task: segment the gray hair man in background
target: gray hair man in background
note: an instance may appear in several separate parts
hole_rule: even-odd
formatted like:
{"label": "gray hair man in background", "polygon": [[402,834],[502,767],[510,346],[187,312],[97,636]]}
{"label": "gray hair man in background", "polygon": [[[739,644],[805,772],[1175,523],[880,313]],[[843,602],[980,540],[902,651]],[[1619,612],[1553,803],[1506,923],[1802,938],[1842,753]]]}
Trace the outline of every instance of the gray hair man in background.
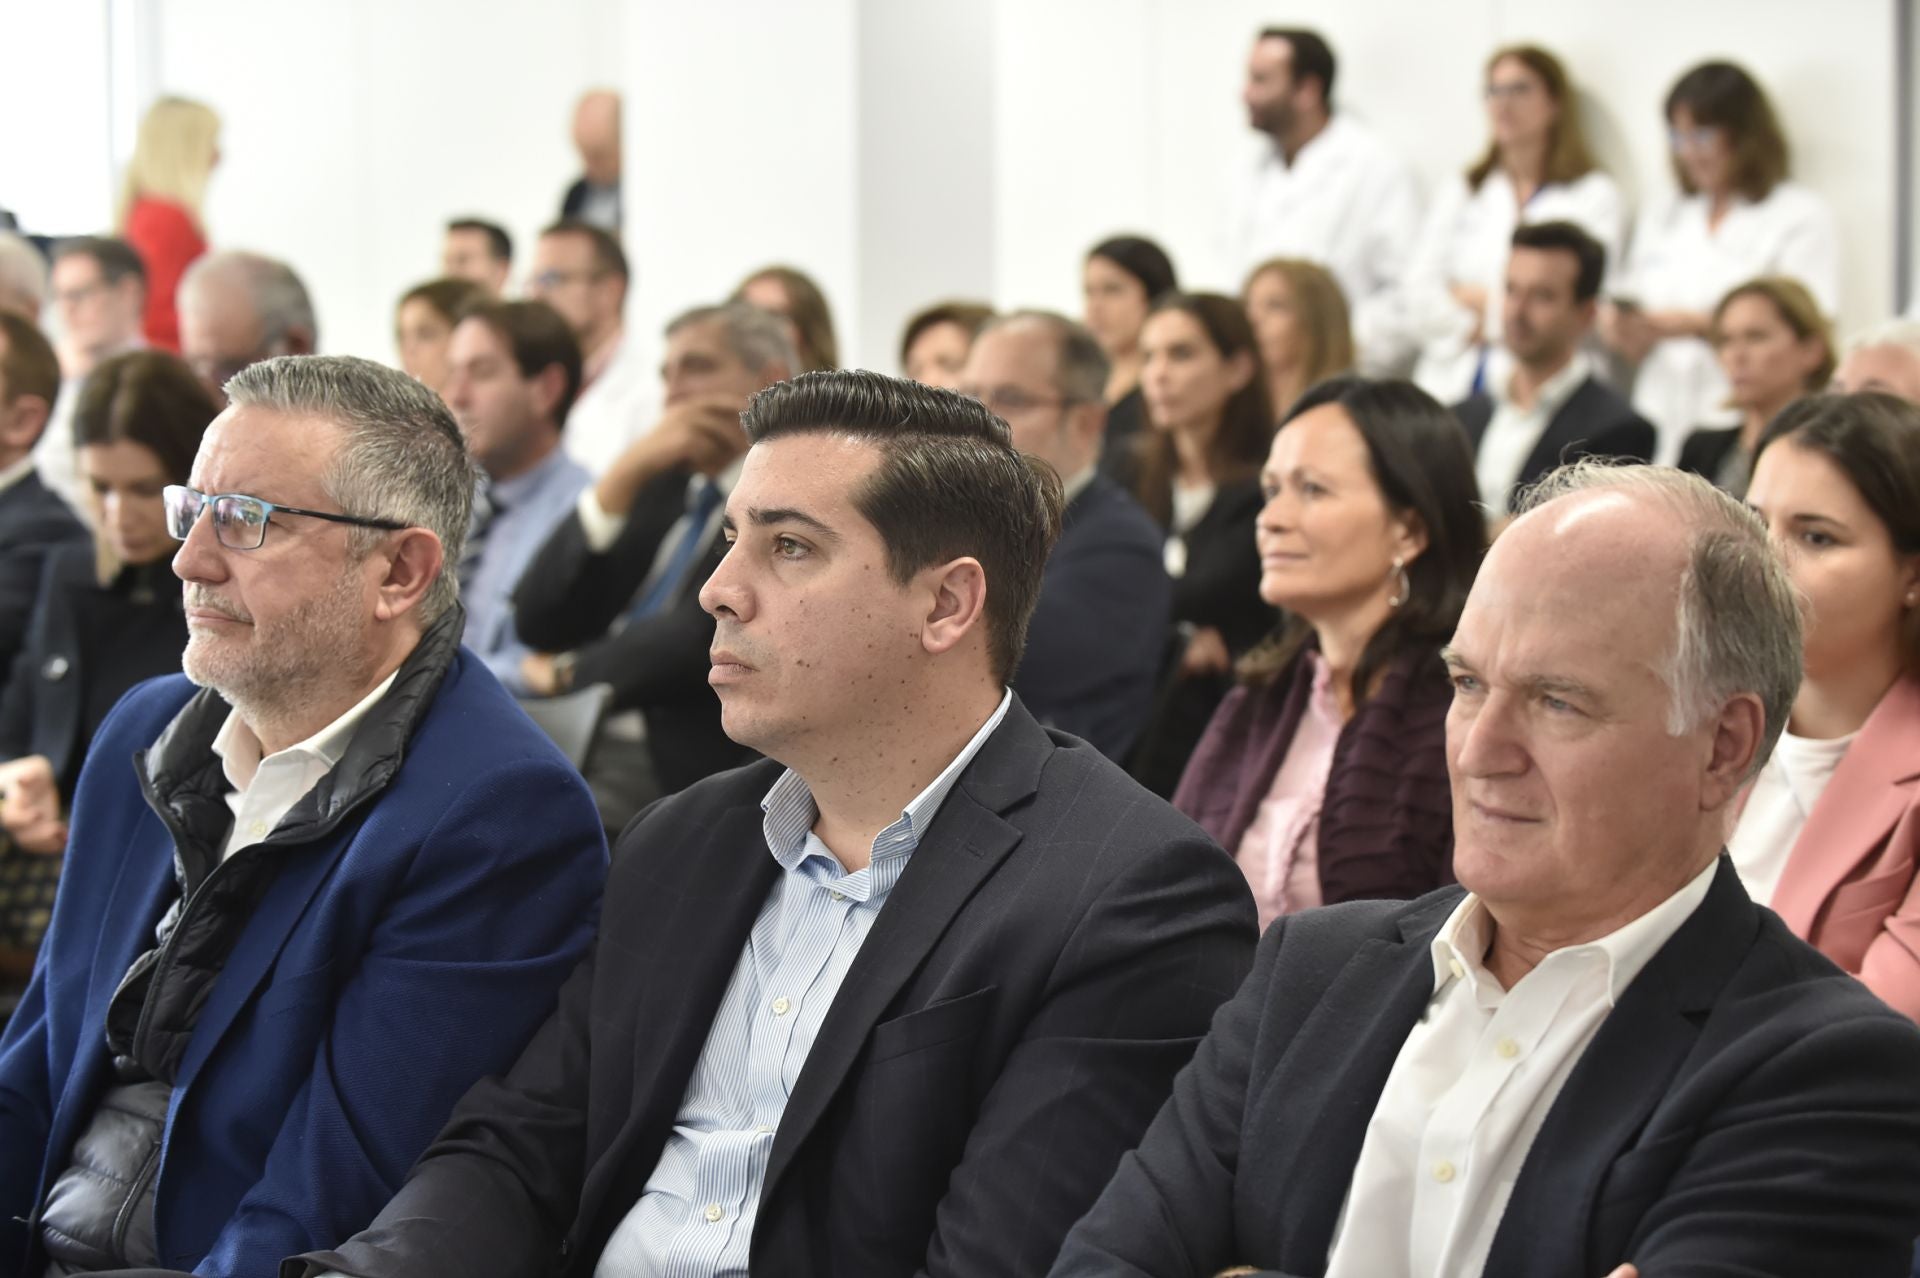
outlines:
{"label": "gray hair man in background", "polygon": [[1123,758],[1151,712],[1173,591],[1163,563],[1161,532],[1130,494],[1097,471],[1108,417],[1104,395],[1110,362],[1086,327],[1054,313],[1023,310],[990,322],[975,339],[958,388],[980,400],[1010,427],[1015,448],[1052,466],[1064,483],[1066,499],[1062,533],[1052,551],[1013,686],[1039,721],[1084,738],[1116,762]]}
{"label": "gray hair man in background", "polygon": [[1878,391],[1894,395],[1911,403],[1920,404],[1920,319],[1894,320],[1861,335],[1851,343],[1832,380],[1831,389],[1839,394]]}
{"label": "gray hair man in background", "polygon": [[605,846],[586,786],[460,641],[463,621],[453,569],[469,519],[476,472],[447,407],[411,377],[365,360],[321,356],[269,359],[228,381],[229,407],[208,427],[187,485],[164,491],[190,633],[181,676],[147,682],[125,697],[96,738],[81,777],[59,897],[31,985],[0,1041],[0,1253],[24,1261],[6,1272],[63,1274],[137,1267],[267,1275],[284,1255],[346,1236],[369,1220],[468,1085],[510,1064],[589,941],[605,869]]}
{"label": "gray hair man in background", "polygon": [[1920,1206],[1920,1031],[1750,900],[1722,847],[1731,811],[1783,728],[1800,680],[1800,621],[1795,594],[1757,516],[1701,479],[1671,470],[1582,464],[1552,473],[1486,557],[1446,656],[1455,687],[1446,743],[1453,789],[1456,887],[1411,902],[1362,902],[1279,920],[1267,934],[1250,980],[1221,1014],[1167,1107],[1063,1250],[1055,1276],[1218,1271],[1233,1266],[1350,1278],[1430,1273],[1654,1275],[1711,1264],[1751,1275],[1907,1275]]}
{"label": "gray hair man in background", "polygon": [[232,250],[209,253],[196,260],[183,275],[177,295],[182,355],[222,404],[226,382],[252,363],[278,356],[314,353],[318,347],[318,327],[309,293],[298,275],[284,262],[252,252]]}
{"label": "gray hair man in background", "polygon": [[706,683],[713,622],[699,604],[699,591],[726,549],[720,519],[725,499],[738,479],[749,443],[739,421],[752,394],[797,372],[797,359],[780,318],[747,303],[690,309],[668,324],[662,372],[666,406],[656,425],[623,450],[533,559],[514,596],[519,638],[537,650],[522,670],[529,690],[544,695],[599,683],[613,687],[613,712],[586,767],[609,832],[617,833],[647,802],[744,761],[747,756],[721,728],[718,703]]}

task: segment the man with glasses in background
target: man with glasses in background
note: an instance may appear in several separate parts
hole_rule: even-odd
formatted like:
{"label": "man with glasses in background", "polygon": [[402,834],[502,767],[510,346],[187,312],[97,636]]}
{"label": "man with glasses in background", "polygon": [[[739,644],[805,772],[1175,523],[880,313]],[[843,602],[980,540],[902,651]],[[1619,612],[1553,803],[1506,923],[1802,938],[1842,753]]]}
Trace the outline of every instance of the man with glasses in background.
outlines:
{"label": "man with glasses in background", "polygon": [[476,471],[447,407],[410,377],[359,359],[307,356],[256,363],[226,383],[229,406],[206,431],[190,484],[163,493],[190,627],[181,676],[152,681],[129,693],[101,728],[78,785],[66,869],[38,970],[0,1045],[0,1275],[72,1274],[139,1266],[239,1276],[273,1273],[281,1256],[346,1238],[374,1216],[468,1085],[513,1061],[592,935],[607,857],[586,786],[459,640],[464,622],[454,572],[469,519]]}
{"label": "man with glasses in background", "polygon": [[639,343],[624,328],[624,307],[631,280],[630,264],[618,241],[604,229],[579,221],[561,221],[545,229],[536,242],[526,286],[527,297],[548,303],[566,319],[581,347],[584,372],[579,395],[570,412],[564,442],[567,452],[597,479],[656,417],[651,380]]}
{"label": "man with glasses in background", "polygon": [[1009,424],[1015,448],[1051,466],[1063,480],[1066,500],[1062,531],[1048,559],[1025,650],[1012,685],[1042,724],[1078,735],[1116,761],[1121,761],[1150,714],[1170,615],[1172,588],[1163,563],[1163,534],[1129,493],[1097,472],[1107,421],[1105,390],[1110,362],[1087,328],[1054,313],[1025,310],[990,323],[974,341],[959,386]]}

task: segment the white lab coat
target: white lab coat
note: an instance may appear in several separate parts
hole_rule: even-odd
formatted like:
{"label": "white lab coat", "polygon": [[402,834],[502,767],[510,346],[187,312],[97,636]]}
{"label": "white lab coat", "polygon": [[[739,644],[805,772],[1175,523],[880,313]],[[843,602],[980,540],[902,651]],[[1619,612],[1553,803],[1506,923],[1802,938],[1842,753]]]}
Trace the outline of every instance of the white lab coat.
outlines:
{"label": "white lab coat", "polygon": [[[1737,197],[1717,229],[1708,229],[1708,197],[1676,195],[1647,209],[1638,221],[1624,267],[1614,281],[1613,292],[1651,311],[1678,309],[1710,313],[1730,289],[1760,276],[1789,276],[1803,284],[1830,318],[1839,306],[1839,242],[1833,213],[1824,199],[1793,183],[1782,183],[1757,204]],[[1708,342],[1695,338],[1659,341],[1638,369],[1632,403],[1660,432],[1656,461],[1671,464],[1687,434],[1703,424],[1730,424],[1736,417],[1724,406],[1729,387]]]}
{"label": "white lab coat", "polygon": [[1339,281],[1351,310],[1360,369],[1376,374],[1403,370],[1413,354],[1393,316],[1398,288],[1419,224],[1418,192],[1411,170],[1373,131],[1344,113],[1335,115],[1323,131],[1299,151],[1290,167],[1277,145],[1262,139],[1233,210],[1229,255],[1236,286],[1260,262],[1277,256],[1304,258],[1324,265]]}
{"label": "white lab coat", "polygon": [[569,455],[598,480],[627,446],[652,429],[662,408],[658,373],[650,367],[634,329],[626,328],[604,370],[580,392],[563,424],[562,444]]}
{"label": "white lab coat", "polygon": [[[1452,180],[1440,191],[1425,220],[1403,286],[1399,314],[1409,340],[1419,351],[1413,379],[1443,404],[1456,404],[1468,396],[1484,352],[1499,345],[1505,273],[1513,233],[1519,225],[1565,220],[1579,226],[1606,248],[1609,272],[1616,269],[1625,226],[1625,211],[1618,187],[1609,176],[1595,170],[1572,182],[1544,185],[1521,209],[1508,174],[1497,168],[1473,191],[1463,175]],[[1448,291],[1455,282],[1480,285],[1488,293],[1480,344],[1470,341],[1475,319]]]}

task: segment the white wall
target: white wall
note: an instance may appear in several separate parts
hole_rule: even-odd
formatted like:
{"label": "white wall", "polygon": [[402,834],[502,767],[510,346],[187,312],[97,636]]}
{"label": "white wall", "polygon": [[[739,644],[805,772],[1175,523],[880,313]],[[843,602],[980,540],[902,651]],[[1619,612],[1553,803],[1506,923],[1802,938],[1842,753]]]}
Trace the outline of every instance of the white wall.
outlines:
{"label": "white wall", "polygon": [[[1192,285],[1230,288],[1215,251],[1227,190],[1251,142],[1238,96],[1250,35],[1266,22],[1307,22],[1325,31],[1341,56],[1336,98],[1401,144],[1429,186],[1465,165],[1483,144],[1479,68],[1498,42],[1533,38],[1558,51],[1589,90],[1599,148],[1631,190],[1656,191],[1668,182],[1660,99],[1679,70],[1709,55],[1743,60],[1772,91],[1795,144],[1797,174],[1833,201],[1843,227],[1846,328],[1880,317],[1893,304],[1894,0],[1848,0],[1809,18],[1805,0],[1352,0],[1339,6],[1296,0],[735,0],[699,5],[650,0],[340,0],[305,7],[238,0],[0,0],[0,45],[63,51],[0,77],[0,118],[34,122],[0,131],[0,198],[41,231],[93,229],[109,216],[115,112],[104,85],[202,96],[228,121],[208,215],[215,243],[286,256],[314,288],[327,349],[391,357],[390,311],[398,292],[435,272],[442,221],[464,211],[496,216],[527,246],[575,171],[567,134],[572,99],[590,84],[615,83],[627,94],[628,242],[640,275],[629,318],[653,348],[668,315],[722,295],[754,266],[785,260],[816,275],[834,304],[846,359],[892,370],[898,323],[919,304],[952,294],[1077,310],[1079,257],[1094,240],[1120,229],[1143,230],[1166,242]],[[140,51],[109,64],[109,28],[126,38],[132,13]]]}

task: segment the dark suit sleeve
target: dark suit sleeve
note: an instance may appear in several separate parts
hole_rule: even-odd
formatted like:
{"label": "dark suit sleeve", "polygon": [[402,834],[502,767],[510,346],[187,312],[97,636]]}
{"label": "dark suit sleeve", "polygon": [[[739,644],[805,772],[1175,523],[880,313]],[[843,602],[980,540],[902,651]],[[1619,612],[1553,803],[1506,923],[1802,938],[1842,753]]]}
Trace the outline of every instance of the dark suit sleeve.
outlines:
{"label": "dark suit sleeve", "polygon": [[47,508],[22,527],[0,538],[0,670],[9,670],[24,644],[47,557],[56,545],[86,538],[85,529],[47,494]]}
{"label": "dark suit sleeve", "polygon": [[1830,1020],[1814,1006],[1803,1029],[1774,1025],[1765,1051],[1751,1054],[1752,1068],[1739,1077],[1702,1080],[1729,1089],[1699,1128],[1630,1152],[1615,1164],[1599,1195],[1597,1211],[1605,1213],[1610,1202],[1650,1199],[1626,1256],[1592,1257],[1602,1274],[1619,1262],[1633,1261],[1644,1278],[1745,1278],[1749,1275],[1908,1275],[1920,1216],[1915,1190],[1920,1179],[1920,1039],[1910,1023],[1889,1013]]}
{"label": "dark suit sleeve", "polygon": [[1075,1226],[1051,1272],[1053,1278],[1202,1278],[1246,1261],[1236,1250],[1235,1182],[1254,1048],[1287,924],[1284,917],[1272,925],[1261,942],[1252,973],[1234,997],[1217,1011],[1211,1028],[1138,1147],[1121,1160],[1118,1171],[1090,1212]]}
{"label": "dark suit sleeve", "polygon": [[1188,536],[1189,555],[1186,572],[1173,586],[1173,614],[1176,619],[1219,630],[1236,657],[1264,638],[1277,624],[1278,614],[1258,596],[1261,571],[1254,526],[1262,503],[1257,488],[1221,493],[1215,503],[1223,508],[1210,511]]}
{"label": "dark suit sleeve", "polygon": [[[43,572],[43,580],[31,613],[24,639],[12,662],[4,688],[0,693],[0,762],[31,754],[33,734],[33,694],[35,690],[36,670],[40,660],[39,646],[43,641],[43,622],[54,574]],[[54,761],[54,767],[60,767],[62,761]]]}
{"label": "dark suit sleeve", "polygon": [[1251,897],[1236,866],[1209,842],[1193,839],[1175,843],[1107,886],[1064,950],[1048,995],[1007,1059],[985,1100],[937,1215],[924,1274],[944,1278],[1043,1273],[1066,1231],[1097,1197],[1124,1151],[1133,1146],[1161,1105],[1175,1073],[1189,1060],[1214,1008],[1228,998],[1247,970],[1256,933]]}
{"label": "dark suit sleeve", "polygon": [[1567,461],[1585,457],[1633,459],[1645,463],[1652,461],[1656,440],[1655,428],[1641,417],[1635,415],[1608,424],[1570,451]]}
{"label": "dark suit sleeve", "polygon": [[[576,688],[603,682],[615,689],[611,709],[618,711],[713,700],[708,678],[714,621],[698,604],[698,585],[690,582],[681,596],[667,609],[636,620],[617,631],[578,648],[573,679]],[[697,580],[703,582],[724,552],[725,543],[717,534]]]}
{"label": "dark suit sleeve", "polygon": [[616,618],[625,610],[646,578],[665,535],[685,509],[686,472],[674,470],[649,483],[642,490],[614,542],[603,553],[590,550],[577,512],[568,513],[534,557],[515,589],[513,600],[516,629],[522,641],[538,652],[571,652],[604,636]]}

